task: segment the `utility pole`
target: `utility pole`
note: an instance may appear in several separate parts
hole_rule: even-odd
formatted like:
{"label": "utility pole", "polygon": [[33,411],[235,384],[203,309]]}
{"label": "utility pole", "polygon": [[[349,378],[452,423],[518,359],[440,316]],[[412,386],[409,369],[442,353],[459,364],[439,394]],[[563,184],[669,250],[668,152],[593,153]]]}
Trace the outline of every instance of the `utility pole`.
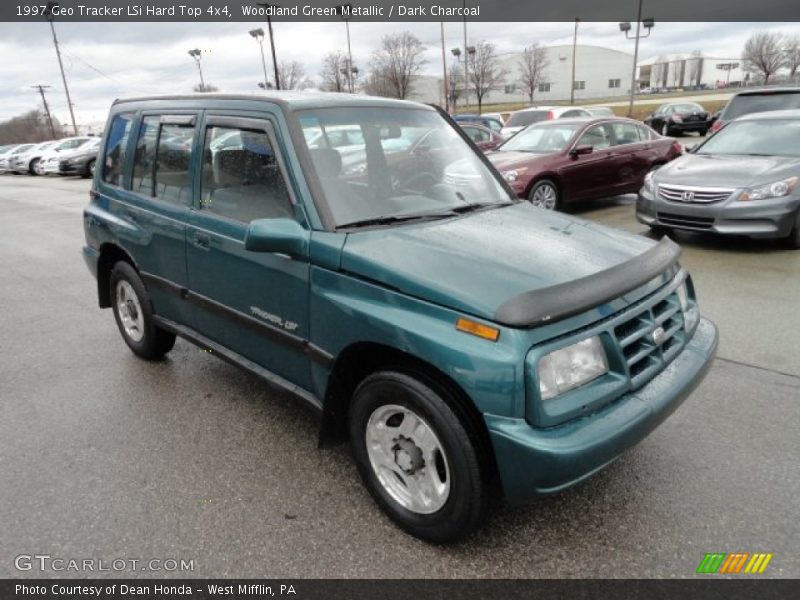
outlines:
{"label": "utility pole", "polygon": [[441,47],[442,55],[443,77],[443,85],[444,101],[445,111],[449,113],[449,99],[448,78],[445,48],[445,38],[444,21],[440,22],[441,30]]}
{"label": "utility pole", "polygon": [[574,105],[575,85],[576,54],[577,40],[578,27],[579,23],[579,18],[575,18],[575,23],[573,43],[572,62],[572,69],[570,97],[570,105]]}
{"label": "utility pole", "polygon": [[58,2],[48,2],[44,14],[50,25],[51,31],[61,73],[62,80],[64,87],[72,124],[74,135],[78,135],[77,125],[75,119],[73,107],[68,87],[58,42],[53,22],[54,18],[53,9],[58,6]]}
{"label": "utility pole", "polygon": [[42,99],[44,108],[48,121],[52,137],[54,139],[56,138],[56,134],[48,104],[46,100],[45,94],[44,90],[51,87],[48,85],[43,85],[39,84],[31,86],[32,89],[38,89]]}

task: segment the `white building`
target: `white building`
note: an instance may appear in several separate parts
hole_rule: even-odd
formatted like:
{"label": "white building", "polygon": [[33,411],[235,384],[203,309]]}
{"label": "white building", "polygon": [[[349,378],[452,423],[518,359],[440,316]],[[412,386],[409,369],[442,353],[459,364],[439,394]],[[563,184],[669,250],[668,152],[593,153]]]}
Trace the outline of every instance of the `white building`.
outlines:
{"label": "white building", "polygon": [[733,85],[739,85],[750,79],[743,69],[744,64],[742,60],[723,59],[685,54],[670,54],[647,59],[638,63],[638,79],[641,87],[660,88],[690,88],[699,86],[714,89],[728,84]]}
{"label": "white building", "polygon": [[[547,104],[554,101],[569,100],[572,86],[576,103],[589,103],[594,99],[629,95],[633,63],[633,54],[598,46],[580,45],[576,46],[575,79],[572,83],[572,45],[546,46],[548,64],[534,97],[534,104]],[[484,96],[482,104],[513,103],[529,103],[529,97],[521,82],[522,78],[521,64],[522,52],[499,56],[500,67],[507,72],[503,82]],[[422,76],[415,83],[411,99],[426,102],[443,103],[442,77]],[[475,105],[475,93],[468,93],[468,103]],[[458,105],[464,105],[463,93],[458,100]],[[462,62],[457,65],[460,70],[464,68]],[[449,63],[448,70],[455,64]]]}

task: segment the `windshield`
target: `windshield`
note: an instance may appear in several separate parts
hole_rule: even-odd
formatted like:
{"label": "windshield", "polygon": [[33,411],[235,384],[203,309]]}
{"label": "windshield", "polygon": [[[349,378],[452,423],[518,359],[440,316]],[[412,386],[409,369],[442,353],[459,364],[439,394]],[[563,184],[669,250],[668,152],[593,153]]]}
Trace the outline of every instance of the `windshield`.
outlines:
{"label": "windshield", "polygon": [[696,150],[696,154],[772,155],[800,157],[800,120],[794,119],[766,119],[755,121],[734,121],[721,130]]}
{"label": "windshield", "polygon": [[400,220],[456,214],[471,206],[497,205],[510,202],[509,195],[492,172],[452,126],[436,112],[427,110],[352,107],[306,110],[297,113],[307,147],[324,195],[337,226],[345,226],[371,220]]}
{"label": "windshield", "polygon": [[549,153],[562,151],[566,148],[576,131],[581,127],[584,123],[572,123],[558,121],[533,125],[515,135],[497,149],[501,151],[515,151],[537,153]]}
{"label": "windshield", "polygon": [[795,92],[752,94],[746,94],[735,96],[731,99],[724,111],[723,116],[725,122],[746,114],[779,110],[800,108],[800,89]]}
{"label": "windshield", "polygon": [[506,123],[506,127],[520,127],[529,125],[538,122],[548,120],[550,113],[548,110],[529,110],[527,111],[521,111],[512,114]]}

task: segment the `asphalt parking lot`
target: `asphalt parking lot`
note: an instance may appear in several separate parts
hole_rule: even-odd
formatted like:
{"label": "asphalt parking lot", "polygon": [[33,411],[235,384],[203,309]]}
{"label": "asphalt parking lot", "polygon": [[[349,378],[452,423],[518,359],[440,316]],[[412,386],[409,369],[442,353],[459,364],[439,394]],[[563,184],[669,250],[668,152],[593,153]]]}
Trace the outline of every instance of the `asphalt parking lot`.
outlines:
{"label": "asphalt parking lot", "polygon": [[[89,181],[73,178],[0,177],[0,577],[86,576],[69,572],[17,571],[14,556],[40,553],[67,559],[193,559],[194,571],[181,573],[148,572],[146,576],[247,577],[692,577],[705,552],[774,552],[766,577],[800,577],[800,524],[797,519],[800,494],[800,343],[800,251],[786,250],[776,243],[679,234],[684,264],[693,274],[703,313],[718,324],[721,335],[719,355],[707,379],[681,408],[640,445],[581,486],[520,508],[502,508],[476,536],[458,546],[436,547],[413,539],[396,528],[370,500],[344,447],[320,450],[316,446],[316,418],[306,408],[268,389],[258,380],[180,340],[166,361],[152,364],[135,358],[121,340],[110,311],[97,310],[95,284],[79,255],[83,239],[81,211],[88,200]],[[634,221],[632,196],[609,199],[575,211],[582,216],[642,234],[646,228]]]}

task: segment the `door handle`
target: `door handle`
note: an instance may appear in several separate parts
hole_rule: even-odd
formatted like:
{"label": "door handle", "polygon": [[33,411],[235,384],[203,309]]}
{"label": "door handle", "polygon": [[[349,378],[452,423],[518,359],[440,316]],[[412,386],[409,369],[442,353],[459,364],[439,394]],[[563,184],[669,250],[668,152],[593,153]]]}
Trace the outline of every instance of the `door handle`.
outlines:
{"label": "door handle", "polygon": [[195,232],[192,237],[192,241],[195,246],[201,249],[205,249],[206,250],[210,249],[210,236],[206,234]]}

